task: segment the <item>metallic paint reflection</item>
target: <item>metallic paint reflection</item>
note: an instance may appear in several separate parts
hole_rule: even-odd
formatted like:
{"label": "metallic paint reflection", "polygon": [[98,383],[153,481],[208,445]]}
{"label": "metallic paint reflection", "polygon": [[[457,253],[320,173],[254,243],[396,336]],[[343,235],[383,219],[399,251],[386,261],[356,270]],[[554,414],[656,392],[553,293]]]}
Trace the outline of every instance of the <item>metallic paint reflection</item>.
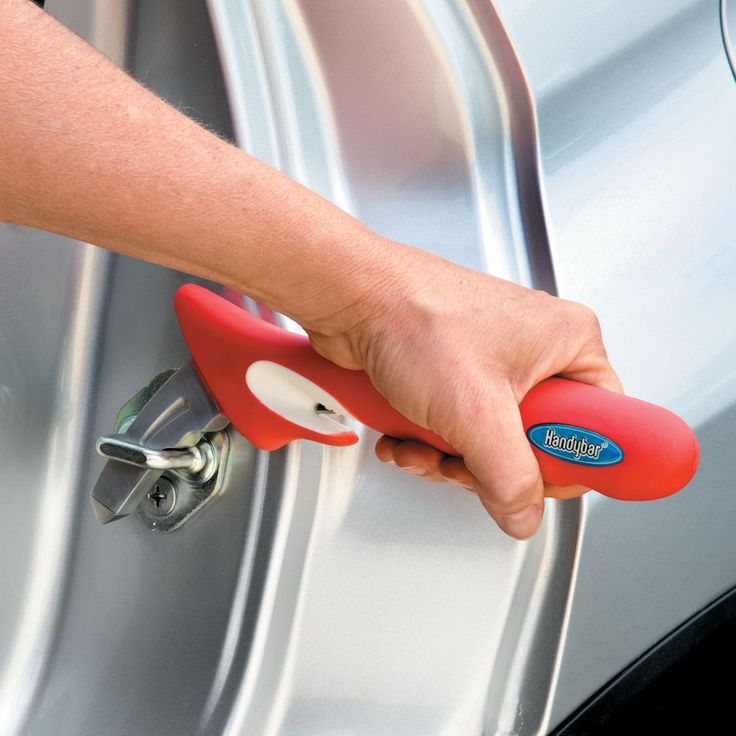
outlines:
{"label": "metallic paint reflection", "polygon": [[723,38],[725,52],[736,81],[736,0],[720,0],[721,27]]}
{"label": "metallic paint reflection", "polygon": [[224,85],[200,3],[48,0],[47,7],[166,97],[392,238],[413,243],[458,262],[590,303],[599,313],[612,358],[630,392],[672,407],[697,426],[703,452],[702,470],[693,489],[655,504],[627,505],[603,499],[549,503],[542,532],[529,544],[503,538],[472,495],[425,483],[378,464],[368,443],[342,450],[302,443],[266,457],[241,441],[231,455],[232,486],[186,529],[160,536],[132,523],[99,528],[85,497],[100,468],[92,438],[108,430],[119,402],[163,368],[187,360],[170,305],[181,275],[50,237],[3,226],[0,304],[0,449],[3,493],[0,622],[0,731],[3,736],[89,736],[137,733],[177,734],[320,734],[328,732],[399,734],[544,733],[653,642],[735,582],[731,453],[734,404],[734,236],[736,89],[724,55],[717,4],[711,0],[589,2],[398,0],[208,0]]}
{"label": "metallic paint reflection", "polygon": [[736,394],[736,346],[732,316],[736,308],[736,260],[734,256],[736,184],[736,86],[724,56],[717,2],[701,0],[641,3],[635,0],[606,3],[522,4],[500,0],[496,4],[519,53],[537,101],[539,140],[553,261],[560,295],[587,303],[598,312],[610,357],[628,391],[679,412],[696,429],[702,452],[698,477],[680,496],[632,507],[602,498],[587,498],[583,540],[567,635],[549,723],[553,727],[586,698],[677,625],[736,583],[736,540],[732,532],[736,498],[732,492],[733,456],[724,450],[731,442]]}

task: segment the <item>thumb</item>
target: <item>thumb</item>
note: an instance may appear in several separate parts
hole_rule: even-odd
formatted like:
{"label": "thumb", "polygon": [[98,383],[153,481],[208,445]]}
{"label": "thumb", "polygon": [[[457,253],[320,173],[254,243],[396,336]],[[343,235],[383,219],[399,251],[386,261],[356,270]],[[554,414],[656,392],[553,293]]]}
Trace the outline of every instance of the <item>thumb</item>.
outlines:
{"label": "thumb", "polygon": [[486,391],[485,399],[476,407],[472,421],[463,423],[466,428],[471,428],[456,446],[462,453],[466,465],[477,481],[475,489],[485,508],[503,531],[516,539],[528,539],[539,529],[544,507],[544,487],[539,467],[525,435],[518,405],[510,387],[502,388],[495,386],[493,393]]}

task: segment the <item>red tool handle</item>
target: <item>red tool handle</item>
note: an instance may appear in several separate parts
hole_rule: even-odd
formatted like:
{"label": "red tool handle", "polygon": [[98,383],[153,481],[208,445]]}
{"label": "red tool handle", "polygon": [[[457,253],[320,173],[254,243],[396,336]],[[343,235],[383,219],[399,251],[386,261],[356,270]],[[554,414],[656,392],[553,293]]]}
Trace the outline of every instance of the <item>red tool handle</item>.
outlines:
{"label": "red tool handle", "polygon": [[[365,372],[342,369],[315,353],[307,338],[284,330],[253,315],[200,286],[186,284],[175,295],[175,310],[197,370],[220,408],[237,430],[260,449],[274,450],[295,439],[309,439],[333,445],[349,445],[358,440],[356,434],[333,420],[331,412],[349,415],[377,431],[398,438],[421,440],[449,454],[459,454],[437,434],[415,425],[398,412],[376,391]],[[533,388],[519,406],[525,430],[546,482],[558,485],[583,484],[613,498],[625,500],[647,500],[671,495],[689,482],[698,466],[698,445],[694,434],[685,422],[671,412],[653,404],[566,379],[550,378]]]}

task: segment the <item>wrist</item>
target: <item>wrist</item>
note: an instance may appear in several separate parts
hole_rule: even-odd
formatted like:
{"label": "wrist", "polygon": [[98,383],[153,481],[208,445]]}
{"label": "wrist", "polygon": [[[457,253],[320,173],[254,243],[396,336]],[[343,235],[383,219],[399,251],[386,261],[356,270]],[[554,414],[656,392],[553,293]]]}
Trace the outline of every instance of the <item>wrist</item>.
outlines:
{"label": "wrist", "polygon": [[390,324],[395,324],[397,314],[402,311],[400,305],[408,299],[411,291],[411,247],[384,238],[364,228],[353,240],[343,240],[339,247],[347,252],[339,256],[331,257],[318,291],[311,294],[300,311],[289,315],[303,326],[316,350],[332,361],[349,368],[364,368],[369,344]]}
{"label": "wrist", "polygon": [[371,318],[375,311],[380,310],[396,277],[394,271],[393,243],[379,236],[356,222],[356,227],[320,242],[313,247],[299,278],[299,287],[295,293],[279,299],[277,309],[287,314],[310,332],[330,337],[350,333],[361,323]]}

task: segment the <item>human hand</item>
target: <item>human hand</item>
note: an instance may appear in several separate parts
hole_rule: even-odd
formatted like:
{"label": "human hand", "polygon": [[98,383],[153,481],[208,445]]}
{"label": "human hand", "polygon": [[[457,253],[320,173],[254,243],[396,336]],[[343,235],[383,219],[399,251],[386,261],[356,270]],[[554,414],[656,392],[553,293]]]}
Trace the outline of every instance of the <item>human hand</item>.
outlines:
{"label": "human hand", "polygon": [[583,494],[587,488],[545,486],[522,426],[518,405],[530,388],[549,376],[558,375],[621,392],[619,381],[607,359],[596,317],[590,308],[462,267],[416,249],[392,243],[380,274],[376,273],[362,297],[341,314],[342,326],[307,330],[315,350],[346,368],[363,368],[386,399],[410,420],[439,434],[463,455],[454,458],[420,442],[381,437],[376,446],[377,458],[432,481],[450,481],[476,493],[487,511],[506,534],[524,540],[537,531],[544,508],[544,496],[566,498]]}
{"label": "human hand", "polygon": [[[343,367],[365,369],[378,390],[407,418],[436,432],[463,454],[463,459],[447,457],[424,444],[381,438],[376,449],[379,458],[432,480],[448,479],[477,492],[486,509],[509,534],[522,539],[535,532],[543,507],[543,486],[535,459],[524,434],[517,405],[530,387],[554,373],[617,390],[621,388],[606,358],[595,317],[587,308],[448,263],[425,252],[380,238],[315,193],[208,132],[159,99],[45,13],[27,2],[4,3],[0,12],[0,116],[4,126],[0,144],[0,221],[40,228],[222,283],[296,319],[308,332],[316,350]],[[547,489],[548,495],[571,495],[585,489]]]}

